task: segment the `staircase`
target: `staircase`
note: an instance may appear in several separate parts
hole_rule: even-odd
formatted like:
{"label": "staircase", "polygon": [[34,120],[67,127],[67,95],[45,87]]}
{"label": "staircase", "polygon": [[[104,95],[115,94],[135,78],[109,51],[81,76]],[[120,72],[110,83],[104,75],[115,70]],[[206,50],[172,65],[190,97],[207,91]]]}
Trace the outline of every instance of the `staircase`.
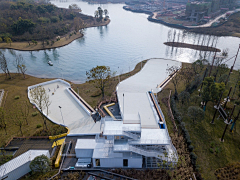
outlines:
{"label": "staircase", "polygon": [[166,158],[163,152],[151,151],[150,149],[149,151],[142,148],[131,145],[129,145],[129,150],[135,153],[142,155],[146,157],[153,157],[163,160],[167,160],[167,156]]}
{"label": "staircase", "polygon": [[137,140],[139,139],[139,135],[137,135],[131,132],[127,131],[123,131],[123,135],[124,135],[132,139]]}

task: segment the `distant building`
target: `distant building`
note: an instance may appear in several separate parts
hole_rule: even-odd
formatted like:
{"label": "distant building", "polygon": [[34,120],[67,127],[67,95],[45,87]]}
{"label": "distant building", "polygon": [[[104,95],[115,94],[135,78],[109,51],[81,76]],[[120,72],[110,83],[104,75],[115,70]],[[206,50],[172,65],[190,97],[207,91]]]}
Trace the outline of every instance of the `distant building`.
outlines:
{"label": "distant building", "polygon": [[187,3],[186,10],[185,15],[186,13],[186,16],[190,21],[199,22],[201,18],[202,19],[205,16],[209,16],[209,15],[211,12],[211,4],[213,3],[209,2],[202,2],[194,1],[196,2]]}

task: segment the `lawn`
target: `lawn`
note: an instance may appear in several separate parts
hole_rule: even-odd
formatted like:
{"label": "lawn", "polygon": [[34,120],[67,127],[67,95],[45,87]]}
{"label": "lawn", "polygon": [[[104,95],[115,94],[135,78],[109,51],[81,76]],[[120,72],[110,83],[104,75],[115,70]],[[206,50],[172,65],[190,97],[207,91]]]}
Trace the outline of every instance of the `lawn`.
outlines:
{"label": "lawn", "polygon": [[[47,131],[43,131],[43,121],[41,116],[37,110],[30,103],[27,96],[27,88],[28,86],[47,81],[52,79],[41,79],[26,75],[26,79],[23,79],[23,76],[19,74],[11,74],[13,78],[11,79],[6,79],[4,74],[0,74],[0,89],[4,89],[5,93],[4,94],[2,105],[0,106],[4,108],[6,121],[6,127],[7,135],[2,127],[0,130],[0,139],[1,137],[0,147],[4,145],[13,137],[18,137],[22,136],[19,126],[15,124],[16,119],[12,118],[15,117],[22,118],[20,111],[20,108],[24,102],[29,106],[29,114],[27,119],[28,123],[24,120],[23,121],[22,128],[23,136],[27,137],[35,135],[42,135],[40,136],[59,134],[67,130],[61,126],[55,124],[50,121],[47,121],[47,126],[49,130]],[[36,116],[31,115],[36,112],[38,112]],[[17,114],[19,116],[13,116]]]}
{"label": "lawn", "polygon": [[147,61],[148,60],[144,60],[136,65],[134,69],[134,70],[131,71],[127,73],[112,77],[109,82],[105,89],[105,96],[103,99],[102,97],[100,89],[96,88],[94,83],[84,82],[86,83],[80,84],[74,84],[72,85],[73,89],[77,92],[79,91],[79,95],[95,109],[95,108],[101,100],[106,99],[110,99],[115,93],[117,84],[119,83],[119,80],[122,81],[127,78],[135,74],[141,70],[141,66],[143,67]]}
{"label": "lawn", "polygon": [[[224,142],[221,142],[220,140],[226,125],[221,117],[220,118],[218,112],[214,124],[210,123],[212,120],[215,110],[213,106],[217,104],[217,102],[208,102],[206,110],[203,120],[193,123],[193,121],[188,117],[187,112],[189,106],[200,106],[200,102],[196,103],[191,101],[182,105],[179,101],[177,104],[177,107],[183,119],[185,126],[188,131],[190,135],[191,143],[194,147],[194,153],[198,156],[197,161],[197,166],[200,172],[204,179],[212,180],[217,178],[214,174],[215,170],[226,166],[230,163],[239,162],[240,160],[240,143],[239,145],[240,137],[240,125],[237,120],[233,133],[229,132],[231,125],[229,125],[224,138]],[[166,115],[166,107],[161,102],[162,99],[168,95],[171,89],[174,94],[174,85],[170,82],[158,96],[163,111]],[[232,97],[236,81],[237,81],[239,74],[236,70],[231,75],[228,83],[226,87],[226,91],[227,91],[222,99],[225,98],[227,93],[231,86],[234,87],[229,97]],[[231,102],[227,104],[227,112],[231,113],[231,109],[237,98],[238,91],[236,90]],[[185,89],[183,82],[180,82],[177,90],[178,94]],[[240,108],[238,104],[238,106],[236,106],[234,116],[236,116]],[[191,97],[200,94],[196,89],[191,95]],[[168,127],[172,127],[172,124],[167,123]],[[168,128],[171,134],[171,128]],[[229,74],[228,70],[225,74]]]}

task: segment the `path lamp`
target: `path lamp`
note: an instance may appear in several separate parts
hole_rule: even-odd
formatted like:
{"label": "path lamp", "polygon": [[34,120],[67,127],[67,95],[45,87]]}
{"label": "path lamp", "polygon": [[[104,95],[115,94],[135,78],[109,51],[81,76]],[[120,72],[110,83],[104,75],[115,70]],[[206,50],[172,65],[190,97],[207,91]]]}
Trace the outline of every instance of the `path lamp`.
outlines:
{"label": "path lamp", "polygon": [[59,106],[62,118],[63,122],[64,126],[65,125],[62,113],[61,108],[63,107]]}

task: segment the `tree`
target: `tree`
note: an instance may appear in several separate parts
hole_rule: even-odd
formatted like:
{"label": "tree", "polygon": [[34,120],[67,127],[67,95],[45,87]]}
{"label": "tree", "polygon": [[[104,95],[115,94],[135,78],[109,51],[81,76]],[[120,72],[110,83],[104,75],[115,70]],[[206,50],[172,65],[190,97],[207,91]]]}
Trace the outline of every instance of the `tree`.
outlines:
{"label": "tree", "polygon": [[24,121],[25,119],[27,126],[28,124],[28,120],[29,110],[29,106],[27,101],[23,101],[22,103],[21,101],[21,114]]}
{"label": "tree", "polygon": [[49,171],[50,171],[50,167],[51,163],[49,158],[45,155],[42,155],[35,157],[31,162],[29,166],[31,170],[32,171],[34,172],[45,173]]}
{"label": "tree", "polygon": [[112,73],[111,72],[110,67],[106,66],[96,66],[96,67],[91,69],[91,70],[86,72],[87,79],[91,81],[89,82],[94,82],[97,89],[98,87],[101,91],[102,97],[104,97],[104,92],[106,84],[108,83],[110,78],[112,77]]}
{"label": "tree", "polygon": [[99,14],[97,10],[94,12],[95,19],[96,18],[100,17],[99,16]]}
{"label": "tree", "polygon": [[81,8],[76,4],[71,4],[73,5],[69,5],[69,9],[77,10],[81,10]]}
{"label": "tree", "polygon": [[8,75],[10,80],[12,78],[9,71],[8,66],[8,64],[7,59],[6,59],[4,54],[0,52],[0,66],[3,72],[5,73],[7,79],[7,77]]}
{"label": "tree", "polygon": [[215,85],[213,77],[206,77],[203,82],[202,95],[202,99],[205,104],[204,107],[204,111],[206,110],[206,106],[209,100],[210,101],[211,101],[212,93],[214,93],[215,89],[215,88],[214,84]]}
{"label": "tree", "polygon": [[13,61],[13,65],[17,68],[17,72],[20,73],[20,68],[19,67],[23,60],[23,58],[21,54],[18,54],[17,56],[16,54],[16,58],[14,62]]}
{"label": "tree", "polygon": [[28,31],[28,32],[32,33],[31,32],[35,26],[35,23],[31,22],[33,21],[29,19],[22,19],[20,16],[17,22],[14,22],[13,26],[12,24],[12,29],[16,35],[21,35]]}
{"label": "tree", "polygon": [[101,7],[98,7],[97,11],[98,10],[99,19],[102,19],[103,17],[103,11]]}
{"label": "tree", "polygon": [[190,97],[190,93],[186,91],[182,91],[179,95],[179,99],[182,104],[182,105],[187,104],[189,103]]}
{"label": "tree", "polygon": [[81,18],[77,17],[75,17],[74,20],[74,26],[75,32],[78,32],[80,30],[82,34],[82,29],[84,29],[86,27],[83,20]]}
{"label": "tree", "polygon": [[41,87],[43,86],[38,86],[35,88],[30,90],[30,94],[32,102],[39,108],[41,116],[42,116],[43,121],[46,128],[47,129],[46,119],[44,113],[43,115],[43,110],[46,109],[47,109],[47,116],[48,114],[50,104],[51,106],[51,101],[49,99],[49,95],[47,95],[45,88]]}
{"label": "tree", "polygon": [[6,122],[5,118],[6,118],[4,109],[1,107],[0,108],[0,126],[1,130],[3,128],[5,131],[6,136],[7,134],[6,128],[7,126]]}
{"label": "tree", "polygon": [[0,38],[0,43],[3,41],[1,37]]}
{"label": "tree", "polygon": [[219,74],[220,77],[229,70],[228,67],[228,65],[226,64],[222,64],[220,65],[219,65],[217,70]]}
{"label": "tree", "polygon": [[11,47],[11,45],[12,41],[10,37],[5,37],[4,40],[8,45],[9,43]]}
{"label": "tree", "polygon": [[189,86],[191,81],[194,76],[194,72],[192,67],[185,67],[183,68],[182,68],[180,72],[179,73],[179,74],[185,85],[185,86],[187,90]]}
{"label": "tree", "polygon": [[195,74],[199,74],[203,69],[204,68],[203,61],[204,60],[199,60],[201,59],[197,60],[193,63],[192,62],[192,67]]}
{"label": "tree", "polygon": [[25,63],[25,61],[23,59],[22,55],[20,54],[16,56],[16,60],[14,66],[15,64],[15,68],[16,66],[19,74],[21,72],[25,80],[25,73],[27,70]]}
{"label": "tree", "polygon": [[23,135],[22,129],[23,123],[23,118],[22,118],[20,110],[16,110],[18,109],[18,106],[14,106],[13,109],[15,111],[8,112],[8,117],[9,121],[11,118],[11,122],[12,122],[17,126],[19,126],[19,130],[20,130],[22,137]]}
{"label": "tree", "polygon": [[200,108],[197,106],[191,106],[188,108],[188,112],[187,115],[193,120],[193,124],[196,120],[198,121],[202,121],[200,120],[204,119],[204,111]]}
{"label": "tree", "polygon": [[104,13],[105,17],[106,18],[108,14],[109,13],[107,9],[104,9]]}
{"label": "tree", "polygon": [[169,75],[172,76],[171,82],[173,83],[175,90],[175,95],[174,95],[177,99],[178,94],[177,91],[177,87],[179,83],[181,80],[181,76],[175,74],[175,72],[180,68],[176,66],[170,66],[172,67],[168,67],[166,70]]}
{"label": "tree", "polygon": [[223,82],[221,83],[215,83],[213,77],[206,77],[203,82],[202,95],[202,100],[205,104],[204,107],[204,111],[206,110],[206,106],[209,100],[210,101],[216,101],[218,100],[221,93],[225,88],[225,84]]}

